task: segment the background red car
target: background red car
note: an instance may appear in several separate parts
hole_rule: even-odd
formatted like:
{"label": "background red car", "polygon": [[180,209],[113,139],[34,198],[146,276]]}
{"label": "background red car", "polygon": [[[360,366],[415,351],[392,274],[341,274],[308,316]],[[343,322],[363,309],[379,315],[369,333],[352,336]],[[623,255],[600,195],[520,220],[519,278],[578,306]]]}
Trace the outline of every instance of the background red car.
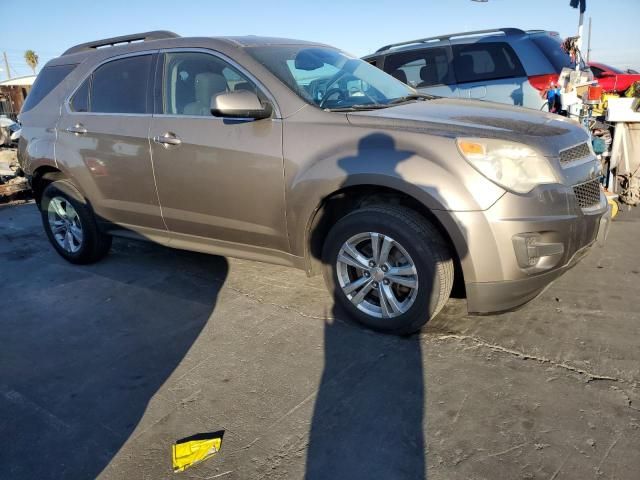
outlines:
{"label": "background red car", "polygon": [[621,70],[602,63],[591,62],[588,64],[591,69],[600,86],[602,86],[605,92],[614,92],[622,94],[636,81],[640,81],[640,74],[630,74],[626,73]]}

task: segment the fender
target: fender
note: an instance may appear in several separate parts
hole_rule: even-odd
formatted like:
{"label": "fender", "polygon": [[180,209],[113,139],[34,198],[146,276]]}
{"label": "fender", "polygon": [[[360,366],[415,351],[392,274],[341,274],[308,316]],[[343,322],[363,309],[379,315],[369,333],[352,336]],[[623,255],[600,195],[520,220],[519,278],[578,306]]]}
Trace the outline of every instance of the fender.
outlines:
{"label": "fender", "polygon": [[[295,227],[290,238],[294,255],[304,256],[307,272],[316,271],[315,265],[316,261],[310,250],[312,233],[317,217],[327,198],[350,187],[366,187],[370,189],[378,188],[383,192],[395,191],[414,200],[434,214],[433,218],[447,234],[462,264],[463,272],[471,278],[475,278],[475,268],[468,258],[467,232],[456,219],[456,214],[449,209],[452,204],[460,206],[462,202],[470,202],[468,193],[458,187],[457,194],[449,193],[448,202],[444,201],[441,185],[425,183],[421,185],[407,181],[401,174],[353,172],[349,175],[336,175],[329,178],[319,178],[311,169],[302,175],[289,191],[288,213],[289,227]],[[440,169],[431,168],[432,173],[437,171],[439,178],[446,179],[446,173]],[[466,203],[475,210],[479,210],[477,204]],[[423,158],[414,161],[424,162]],[[323,169],[328,167],[324,164]]]}
{"label": "fender", "polygon": [[287,225],[291,253],[297,256],[305,256],[308,229],[313,217],[326,198],[347,187],[362,185],[377,186],[395,190],[414,199],[430,211],[474,211],[488,209],[506,192],[485,178],[466,161],[462,161],[454,138],[408,129],[382,129],[378,126],[351,124],[347,117],[306,108],[283,123],[283,147]]}

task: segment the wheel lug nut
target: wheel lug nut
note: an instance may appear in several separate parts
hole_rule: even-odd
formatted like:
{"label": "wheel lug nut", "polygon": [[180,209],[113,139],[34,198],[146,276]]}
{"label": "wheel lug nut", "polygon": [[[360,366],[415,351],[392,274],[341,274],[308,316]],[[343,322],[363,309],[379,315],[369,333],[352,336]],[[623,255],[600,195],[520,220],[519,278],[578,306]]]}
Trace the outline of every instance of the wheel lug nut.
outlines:
{"label": "wheel lug nut", "polygon": [[371,267],[375,267],[376,265],[374,261],[372,260],[370,261],[369,262],[369,266]]}
{"label": "wheel lug nut", "polygon": [[370,276],[370,272],[366,271],[364,273],[365,277],[369,277]]}
{"label": "wheel lug nut", "polygon": [[388,279],[384,279],[383,281],[384,285],[389,285],[390,281]]}
{"label": "wheel lug nut", "polygon": [[388,271],[388,267],[385,265],[381,267],[381,268],[383,272],[387,272]]}
{"label": "wheel lug nut", "polygon": [[378,282],[373,282],[373,288],[378,288],[379,284],[378,286]]}

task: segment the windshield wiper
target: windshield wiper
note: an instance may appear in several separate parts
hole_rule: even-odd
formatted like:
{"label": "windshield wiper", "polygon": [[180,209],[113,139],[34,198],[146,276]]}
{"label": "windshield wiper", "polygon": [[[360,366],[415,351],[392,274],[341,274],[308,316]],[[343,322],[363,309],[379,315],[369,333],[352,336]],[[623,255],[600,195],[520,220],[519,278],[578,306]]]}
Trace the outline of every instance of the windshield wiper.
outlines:
{"label": "windshield wiper", "polygon": [[379,109],[388,108],[391,104],[355,104],[350,106],[331,108],[325,108],[326,111],[335,112],[358,111]]}
{"label": "windshield wiper", "polygon": [[406,102],[414,100],[432,100],[440,97],[437,96],[426,94],[419,93],[410,94],[402,97],[397,98],[389,102],[389,104],[397,104]]}
{"label": "windshield wiper", "polygon": [[432,100],[440,97],[433,95],[419,93],[415,93],[394,99],[385,104],[374,103],[370,104],[356,104],[344,107],[326,108],[325,110],[333,112],[358,111],[388,108],[394,105],[414,100]]}

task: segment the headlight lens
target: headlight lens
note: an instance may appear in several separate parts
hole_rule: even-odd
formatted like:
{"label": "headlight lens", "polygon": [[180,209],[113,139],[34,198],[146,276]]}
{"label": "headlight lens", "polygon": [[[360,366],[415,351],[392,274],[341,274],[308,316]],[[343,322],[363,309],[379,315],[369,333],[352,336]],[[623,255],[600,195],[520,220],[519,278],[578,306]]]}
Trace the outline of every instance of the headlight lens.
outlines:
{"label": "headlight lens", "polygon": [[526,193],[530,191],[536,186],[542,184],[556,183],[559,181],[552,167],[546,158],[538,154],[532,149],[524,145],[512,142],[490,139],[476,139],[458,138],[457,143],[460,152],[467,161],[487,178],[505,188],[520,193]]}

